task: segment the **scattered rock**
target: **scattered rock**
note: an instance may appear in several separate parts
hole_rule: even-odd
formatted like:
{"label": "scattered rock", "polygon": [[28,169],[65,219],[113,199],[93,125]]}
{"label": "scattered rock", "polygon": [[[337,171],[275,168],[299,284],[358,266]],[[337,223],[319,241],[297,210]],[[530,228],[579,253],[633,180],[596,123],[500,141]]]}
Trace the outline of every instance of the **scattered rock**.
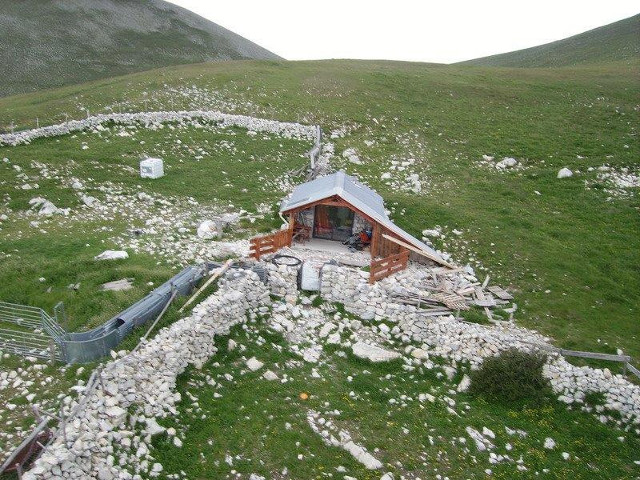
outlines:
{"label": "scattered rock", "polygon": [[563,168],[558,172],[557,177],[558,179],[567,178],[573,176],[573,172],[569,169],[565,167],[566,168]]}
{"label": "scattered rock", "polygon": [[359,358],[367,359],[373,362],[385,362],[400,358],[401,354],[397,352],[386,350],[377,346],[362,342],[358,342],[352,345],[352,353]]}
{"label": "scattered rock", "polygon": [[254,357],[253,357],[246,361],[246,364],[250,371],[256,371],[263,367],[264,363],[258,360]]}
{"label": "scattered rock", "polygon": [[273,371],[269,370],[268,370],[264,372],[263,377],[265,379],[270,381],[274,381],[279,379],[279,378]]}
{"label": "scattered rock", "polygon": [[105,283],[100,286],[101,290],[110,291],[121,291],[128,290],[133,288],[132,279],[128,278]]}
{"label": "scattered rock", "polygon": [[458,393],[459,392],[463,392],[467,391],[470,386],[471,382],[471,381],[470,377],[466,374],[465,374],[462,379],[457,388]]}
{"label": "scattered rock", "polygon": [[107,250],[94,257],[94,260],[113,260],[126,259],[130,255],[125,251],[121,251]]}
{"label": "scattered rock", "polygon": [[221,234],[221,230],[217,222],[209,220],[205,220],[198,226],[197,233],[198,237],[205,239],[218,238]]}

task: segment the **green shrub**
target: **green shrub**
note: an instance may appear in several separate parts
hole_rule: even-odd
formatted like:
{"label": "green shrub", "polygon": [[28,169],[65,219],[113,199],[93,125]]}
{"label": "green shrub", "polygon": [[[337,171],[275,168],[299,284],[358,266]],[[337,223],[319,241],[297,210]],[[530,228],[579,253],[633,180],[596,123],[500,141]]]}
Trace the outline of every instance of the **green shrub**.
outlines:
{"label": "green shrub", "polygon": [[517,403],[521,402],[534,403],[540,402],[550,391],[548,381],[543,377],[542,370],[546,359],[545,355],[522,352],[514,349],[503,352],[498,356],[485,359],[480,369],[471,373],[470,393],[483,396],[490,400],[505,403]]}

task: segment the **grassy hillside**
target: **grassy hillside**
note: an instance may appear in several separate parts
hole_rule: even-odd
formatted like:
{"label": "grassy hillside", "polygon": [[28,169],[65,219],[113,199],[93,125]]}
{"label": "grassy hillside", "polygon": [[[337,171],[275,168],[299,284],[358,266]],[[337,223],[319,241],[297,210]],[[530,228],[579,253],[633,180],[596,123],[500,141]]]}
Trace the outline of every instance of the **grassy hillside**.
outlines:
{"label": "grassy hillside", "polygon": [[170,65],[233,59],[278,59],[276,55],[232,32],[189,11],[160,0],[77,0],[53,1],[23,0],[19,1],[1,0],[0,7],[0,67],[3,73],[0,83],[0,96],[77,83]]}
{"label": "grassy hillside", "polygon": [[637,62],[640,57],[640,14],[629,18],[564,39],[535,47],[461,62],[461,64],[483,66],[518,67],[557,67],[620,61],[631,62]]}
{"label": "grassy hillside", "polygon": [[[360,176],[384,195],[396,221],[415,235],[437,224],[447,226],[449,237],[435,243],[454,254],[457,261],[486,266],[496,281],[519,291],[520,322],[554,336],[562,346],[607,351],[620,347],[640,358],[638,322],[640,250],[637,188],[624,197],[612,197],[610,185],[600,177],[597,168],[607,163],[616,171],[627,168],[637,172],[640,149],[637,140],[637,69],[621,66],[544,70],[495,70],[454,66],[427,66],[403,63],[330,61],[271,64],[260,62],[196,65],[147,72],[39,94],[0,99],[0,125],[34,126],[36,115],[43,122],[59,122],[66,115],[83,116],[85,107],[96,113],[101,111],[179,108],[217,108],[279,119],[322,124],[325,131],[342,130],[345,136],[333,140],[337,153],[334,164]],[[45,155],[51,162],[75,160],[79,166],[101,152],[66,149],[63,157],[56,156],[59,140],[52,139],[13,149],[4,147],[0,154],[24,165]],[[422,181],[424,191],[416,195],[380,179],[393,160],[416,159],[412,168]],[[515,157],[521,164],[519,171],[501,172],[483,164],[482,155]],[[278,191],[268,196],[253,189],[240,197],[247,203],[272,202]],[[341,151],[354,146],[365,164],[353,165],[340,157]],[[555,177],[561,167],[570,167],[577,175],[561,181]],[[183,194],[216,197],[216,193],[206,190]],[[18,247],[5,239],[4,251]],[[454,228],[464,232],[460,237],[449,234]],[[62,139],[63,145],[83,139]],[[14,200],[10,208],[25,208]],[[271,173],[276,180],[281,169]],[[224,198],[233,198],[232,188]]]}
{"label": "grassy hillside", "polygon": [[[32,128],[38,116],[41,125],[101,112],[204,108],[322,125],[326,140],[336,146],[332,166],[357,175],[381,193],[394,221],[419,238],[422,230],[440,225],[445,236],[434,240],[437,247],[452,253],[456,263],[473,265],[482,280],[486,274],[515,293],[517,323],[544,332],[562,347],[614,353],[618,348],[640,360],[640,226],[638,189],[612,184],[613,175],[640,175],[638,132],[638,68],[621,63],[554,69],[503,69],[365,61],[283,62],[240,61],[171,67],[42,92],[0,99],[0,128]],[[183,433],[184,446],[176,447],[165,435],[154,438],[154,455],[168,474],[184,470],[191,477],[224,477],[232,469],[247,477],[253,472],[276,478],[286,465],[292,479],[325,476],[341,464],[356,478],[380,478],[380,472],[369,472],[342,451],[324,446],[308,429],[307,410],[340,410],[336,423],[354,432],[399,475],[424,478],[427,471],[451,478],[486,478],[488,467],[495,478],[622,478],[637,476],[638,435],[603,425],[593,416],[550,399],[547,404],[505,407],[465,393],[455,395],[459,416],[450,414],[445,403],[391,402],[429,391],[442,396],[458,385],[460,375],[450,382],[423,370],[408,372],[400,364],[369,365],[349,355],[328,355],[327,363],[311,366],[283,351],[284,340],[259,322],[230,333],[243,348],[228,352],[224,338],[215,344],[220,350],[201,370],[185,372],[177,387],[184,399],[166,424]],[[212,211],[249,211],[254,222],[242,222],[224,233],[222,240],[244,238],[282,223],[270,211],[299,178],[286,173],[305,164],[309,142],[195,124],[157,128],[107,126],[103,129],[36,141],[17,147],[0,147],[0,193],[0,269],[0,299],[50,308],[64,299],[70,331],[96,325],[173,274],[177,267],[168,258],[183,252],[183,240],[194,236],[195,226]],[[493,428],[502,453],[524,458],[528,470],[522,472],[512,463],[493,464],[464,438],[466,426]],[[27,212],[29,199],[39,195],[72,212],[68,218],[57,216],[46,222]],[[164,157],[166,177],[143,181],[135,168],[142,154]],[[71,184],[74,177],[85,183],[87,193],[116,208],[100,216],[83,207]],[[246,370],[243,357],[257,356],[288,382],[269,382]],[[112,263],[97,263],[92,258],[101,251],[123,245],[156,247],[128,248],[130,258]],[[133,277],[134,289],[127,292],[100,292],[101,282]],[[517,167],[500,171],[494,164],[505,156],[517,159]],[[354,147],[363,165],[350,163],[341,152]],[[542,447],[547,436],[559,442],[555,452]],[[179,317],[174,305],[158,328]],[[569,179],[555,178],[563,166],[575,172]],[[503,427],[526,430],[527,436],[510,436]],[[73,380],[75,367],[68,370],[60,390]],[[157,233],[136,237],[136,229],[155,229]],[[3,360],[2,369],[16,368],[12,358]],[[300,391],[311,393],[308,401],[299,400]],[[39,184],[37,189],[23,190],[24,183]],[[415,191],[414,174],[420,179],[421,191]],[[618,374],[620,365],[602,363]],[[54,399],[57,388],[44,393]],[[136,343],[133,334],[124,347]]]}

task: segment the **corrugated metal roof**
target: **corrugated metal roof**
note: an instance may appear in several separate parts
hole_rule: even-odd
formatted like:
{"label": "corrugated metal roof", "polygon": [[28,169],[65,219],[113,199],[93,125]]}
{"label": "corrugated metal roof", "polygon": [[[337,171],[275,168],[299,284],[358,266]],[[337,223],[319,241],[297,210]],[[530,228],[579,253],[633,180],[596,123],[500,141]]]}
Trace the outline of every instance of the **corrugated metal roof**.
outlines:
{"label": "corrugated metal roof", "polygon": [[441,256],[437,252],[396,225],[389,219],[385,211],[383,199],[379,194],[361,183],[354,177],[347,175],[344,171],[339,171],[330,175],[324,176],[298,186],[294,190],[291,196],[283,200],[280,209],[280,213],[296,208],[336,195],[344,200],[389,230],[395,233],[406,242],[419,249],[441,260]]}

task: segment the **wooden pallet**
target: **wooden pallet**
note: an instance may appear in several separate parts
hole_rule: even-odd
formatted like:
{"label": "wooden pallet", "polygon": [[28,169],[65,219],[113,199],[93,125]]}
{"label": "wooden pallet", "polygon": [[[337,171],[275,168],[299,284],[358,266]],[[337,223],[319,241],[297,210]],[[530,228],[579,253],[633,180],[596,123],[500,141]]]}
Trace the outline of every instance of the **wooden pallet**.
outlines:
{"label": "wooden pallet", "polygon": [[467,303],[465,298],[453,293],[435,293],[427,297],[431,300],[436,301],[443,304],[448,308],[452,310],[467,310],[470,308]]}

